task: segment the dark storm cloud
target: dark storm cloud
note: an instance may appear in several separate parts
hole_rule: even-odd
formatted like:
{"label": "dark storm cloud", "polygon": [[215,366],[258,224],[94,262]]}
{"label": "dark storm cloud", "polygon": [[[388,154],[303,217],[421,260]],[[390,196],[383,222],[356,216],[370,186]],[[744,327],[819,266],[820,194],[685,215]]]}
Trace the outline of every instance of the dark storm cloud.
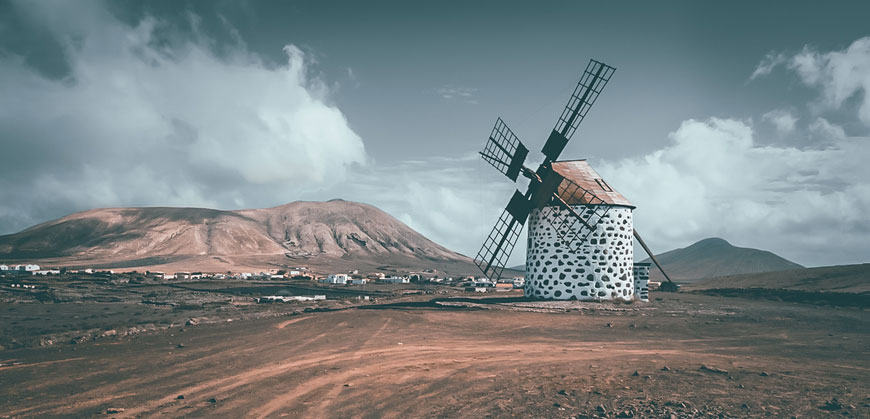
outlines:
{"label": "dark storm cloud", "polygon": [[58,78],[34,67],[27,58],[5,50],[0,66],[0,137],[3,141],[4,164],[0,168],[0,187],[6,197],[0,205],[0,231],[11,232],[42,220],[100,206],[157,205],[235,207],[275,204],[273,196],[294,197],[306,189],[327,186],[341,180],[350,164],[366,164],[367,156],[361,138],[350,129],[342,112],[328,103],[330,90],[311,70],[303,52],[291,44],[284,47],[285,63],[270,66],[240,44],[223,47],[222,54],[215,53],[211,40],[198,33],[183,37],[162,21],[147,16],[133,24],[122,23],[98,3],[24,3],[16,10],[24,20],[51,33],[60,45],[68,71]]}

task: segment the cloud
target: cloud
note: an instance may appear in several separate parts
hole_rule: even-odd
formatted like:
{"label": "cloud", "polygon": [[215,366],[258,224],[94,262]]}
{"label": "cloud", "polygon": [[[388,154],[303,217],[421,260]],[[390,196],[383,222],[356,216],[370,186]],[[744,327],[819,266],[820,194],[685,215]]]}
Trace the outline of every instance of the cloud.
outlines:
{"label": "cloud", "polygon": [[870,166],[866,164],[869,138],[848,138],[837,133],[829,138],[832,147],[824,149],[801,149],[784,146],[759,146],[751,122],[741,120],[712,118],[706,120],[686,120],[670,136],[670,145],[646,156],[598,164],[598,169],[608,182],[636,204],[635,225],[654,245],[654,250],[661,251],[684,246],[698,239],[715,236],[731,239],[735,244],[771,250],[804,264],[855,263],[865,261],[870,251],[870,220],[865,216],[870,210]]}
{"label": "cloud", "polygon": [[769,52],[762,60],[750,77],[750,81],[758,77],[768,75],[778,66],[786,62],[787,58],[783,53]]}
{"label": "cloud", "polygon": [[[350,182],[344,186],[341,195],[349,199],[373,204],[391,214],[428,238],[452,250],[474,257],[504,208],[515,186],[481,160],[477,154],[468,153],[455,158],[431,157],[424,160],[405,161],[386,164],[375,164],[357,171]],[[510,263],[521,263],[525,260],[524,239],[520,238]]]}
{"label": "cloud", "polygon": [[843,128],[835,124],[833,124],[824,118],[819,117],[808,126],[811,137],[822,140],[826,140],[836,142],[847,138]]}
{"label": "cloud", "polygon": [[822,96],[822,107],[830,109],[840,109],[852,98],[858,102],[857,116],[864,125],[870,126],[870,37],[864,37],[856,40],[844,50],[821,52],[807,45],[798,53],[788,57],[782,53],[769,53],[764,57],[751,77],[752,80],[758,76],[770,74],[771,70],[780,65],[785,65],[797,74],[805,85],[818,88]]}
{"label": "cloud", "polygon": [[[751,120],[710,118],[703,120],[686,120],[669,135],[669,145],[652,153],[628,159],[593,161],[593,165],[611,185],[636,204],[635,225],[655,251],[660,252],[688,245],[703,238],[716,236],[726,238],[736,245],[770,250],[799,263],[813,265],[863,262],[870,251],[870,218],[870,165],[866,164],[870,137],[847,137],[841,128],[820,117],[804,128],[796,127],[791,136],[812,136],[825,147],[800,147],[789,141],[784,145],[772,145],[757,136]],[[373,165],[353,176],[342,196],[376,205],[431,239],[451,249],[473,257],[501,213],[514,188],[525,190],[524,186],[510,183],[470,152],[458,158],[431,157],[421,160]],[[521,264],[525,259],[526,244],[524,234],[518,241],[509,265]]]}
{"label": "cloud", "polygon": [[775,110],[765,113],[762,117],[762,119],[773,124],[779,134],[784,135],[794,132],[798,118],[794,116],[791,112],[783,110]]}
{"label": "cloud", "polygon": [[476,88],[449,85],[445,85],[435,89],[436,93],[443,98],[449,100],[460,100],[472,104],[477,104],[478,102],[474,97],[478,89]]}
{"label": "cloud", "polygon": [[34,3],[22,3],[22,15],[48,30],[61,45],[69,73],[59,79],[44,76],[19,57],[0,53],[0,131],[4,160],[0,168],[0,187],[5,197],[0,206],[0,233],[9,233],[40,220],[61,216],[71,211],[103,206],[166,205],[229,207],[259,207],[291,201],[305,190],[328,187],[344,180],[350,168],[367,163],[368,157],[362,139],[350,128],[342,112],[330,102],[330,87],[313,72],[307,55],[292,44],[285,45],[286,63],[269,64],[238,43],[215,47],[216,43],[195,30],[197,18],[191,18],[192,34],[186,35],[162,21],[147,17],[132,25],[126,24],[95,3]]}
{"label": "cloud", "polygon": [[798,73],[805,84],[821,88],[825,103],[832,108],[838,108],[850,98],[857,97],[860,102],[858,113],[859,119],[866,125],[870,126],[870,37],[865,37],[854,41],[846,50],[821,53],[808,47],[791,59],[790,67]]}
{"label": "cloud", "polygon": [[[649,154],[621,160],[600,160],[591,162],[608,182],[637,205],[635,225],[656,252],[682,247],[707,237],[724,237],[736,245],[770,250],[801,264],[818,265],[865,262],[870,250],[870,189],[870,137],[847,135],[843,127],[817,115],[801,115],[801,106],[790,110],[772,110],[759,118],[775,127],[782,142],[759,137],[750,115],[743,119],[708,118],[684,120],[669,136],[667,146]],[[473,257],[506,203],[514,186],[488,171],[486,164],[428,159],[381,169],[398,179],[369,196],[392,197],[380,205],[428,237]],[[812,52],[810,64],[804,64],[802,82],[819,89],[826,98],[830,91],[850,91],[842,86],[853,86],[851,96],[841,93],[838,97],[856,97],[862,83],[855,81],[869,74],[843,70],[847,68],[862,68],[857,40],[844,54]],[[778,65],[797,70],[800,59],[783,53],[770,53],[761,61],[752,78],[770,74]],[[525,237],[521,237],[510,263],[521,263],[525,258]],[[456,99],[456,92],[445,88],[446,99]],[[840,107],[843,103],[832,101],[828,105]]]}

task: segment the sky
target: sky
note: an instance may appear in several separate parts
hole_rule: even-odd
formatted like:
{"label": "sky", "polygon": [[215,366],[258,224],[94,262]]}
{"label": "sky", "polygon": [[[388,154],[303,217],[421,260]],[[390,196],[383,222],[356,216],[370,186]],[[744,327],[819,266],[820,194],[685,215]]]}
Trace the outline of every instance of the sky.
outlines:
{"label": "sky", "polygon": [[[566,159],[584,158],[636,206],[634,225],[657,254],[709,237],[722,237],[735,245],[768,250],[807,266],[870,262],[870,28],[866,24],[870,3],[858,1],[810,2],[788,1],[748,2],[513,2],[155,1],[81,2],[0,0],[0,234],[14,233],[35,224],[96,207],[141,206],[180,206],[228,209],[270,207],[297,200],[346,199],[376,205],[445,247],[473,257],[516,187],[521,189],[477,157],[497,117],[502,117],[530,150],[529,166],[541,161],[540,149],[590,57],[616,67],[616,73],[561,156]],[[510,260],[517,265],[525,260],[523,237]]]}

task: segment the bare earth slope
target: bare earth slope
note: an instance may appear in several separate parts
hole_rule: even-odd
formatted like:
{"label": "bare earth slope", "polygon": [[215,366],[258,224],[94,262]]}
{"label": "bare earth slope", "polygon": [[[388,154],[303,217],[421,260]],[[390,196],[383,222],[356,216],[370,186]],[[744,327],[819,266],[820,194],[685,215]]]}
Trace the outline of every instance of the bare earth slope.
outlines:
{"label": "bare earth slope", "polygon": [[272,208],[237,211],[238,214],[255,220],[265,228],[270,237],[283,246],[290,253],[296,255],[324,254],[342,257],[348,255],[379,255],[402,254],[435,260],[456,259],[457,254],[434,243],[388,214],[372,206],[339,200],[332,200],[327,202],[296,202]]}
{"label": "bare earth slope", "polygon": [[472,271],[471,260],[434,243],[388,214],[370,205],[339,200],[326,202],[296,202],[272,208],[229,211],[198,208],[115,208],[84,211],[38,225],[15,234],[0,236],[0,260],[39,260],[45,264],[63,266],[141,267],[220,271],[245,267],[262,268],[286,265],[313,265],[370,266],[391,265],[409,268],[420,268],[446,265],[457,271]]}
{"label": "bare earth slope", "polygon": [[686,287],[687,290],[732,289],[769,289],[820,292],[856,293],[870,293],[870,264],[853,265],[833,266],[764,273],[735,275],[704,280],[696,282]]}
{"label": "bare earth slope", "polygon": [[[804,268],[802,266],[787,260],[771,252],[755,249],[737,247],[720,238],[708,238],[695,243],[685,248],[677,249],[656,255],[671,278],[683,282],[689,282],[700,279],[742,274],[780,271]],[[656,268],[650,271],[652,280],[659,280],[664,279]],[[650,262],[648,258],[645,262]]]}
{"label": "bare earth slope", "polygon": [[868,417],[870,413],[870,359],[866,355],[870,320],[862,309],[812,306],[776,301],[758,301],[689,294],[652,294],[653,304],[622,305],[566,303],[567,310],[512,309],[494,299],[480,300],[481,310],[417,300],[266,319],[214,323],[74,344],[0,351],[0,380],[6,393],[0,399],[0,412],[11,417],[61,417],[362,418],[565,418],[569,417],[630,418],[787,418]]}

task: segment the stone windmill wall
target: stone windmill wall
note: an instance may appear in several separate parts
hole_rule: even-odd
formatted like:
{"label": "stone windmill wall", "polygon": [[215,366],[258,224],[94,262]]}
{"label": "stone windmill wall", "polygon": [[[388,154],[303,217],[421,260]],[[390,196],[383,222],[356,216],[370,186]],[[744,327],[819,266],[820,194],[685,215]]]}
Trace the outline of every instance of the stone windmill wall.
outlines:
{"label": "stone windmill wall", "polygon": [[[593,169],[583,160],[553,163],[553,168],[563,176],[595,194],[609,209],[577,251],[570,251],[562,244],[554,224],[561,214],[568,212],[555,206],[532,211],[527,222],[528,230],[528,242],[524,294],[529,297],[551,299],[574,299],[586,301],[611,300],[629,300],[635,297],[635,285],[633,273],[633,232],[632,211],[634,207],[623,197],[607,185]],[[567,202],[580,214],[592,209],[591,205],[580,202]]]}

